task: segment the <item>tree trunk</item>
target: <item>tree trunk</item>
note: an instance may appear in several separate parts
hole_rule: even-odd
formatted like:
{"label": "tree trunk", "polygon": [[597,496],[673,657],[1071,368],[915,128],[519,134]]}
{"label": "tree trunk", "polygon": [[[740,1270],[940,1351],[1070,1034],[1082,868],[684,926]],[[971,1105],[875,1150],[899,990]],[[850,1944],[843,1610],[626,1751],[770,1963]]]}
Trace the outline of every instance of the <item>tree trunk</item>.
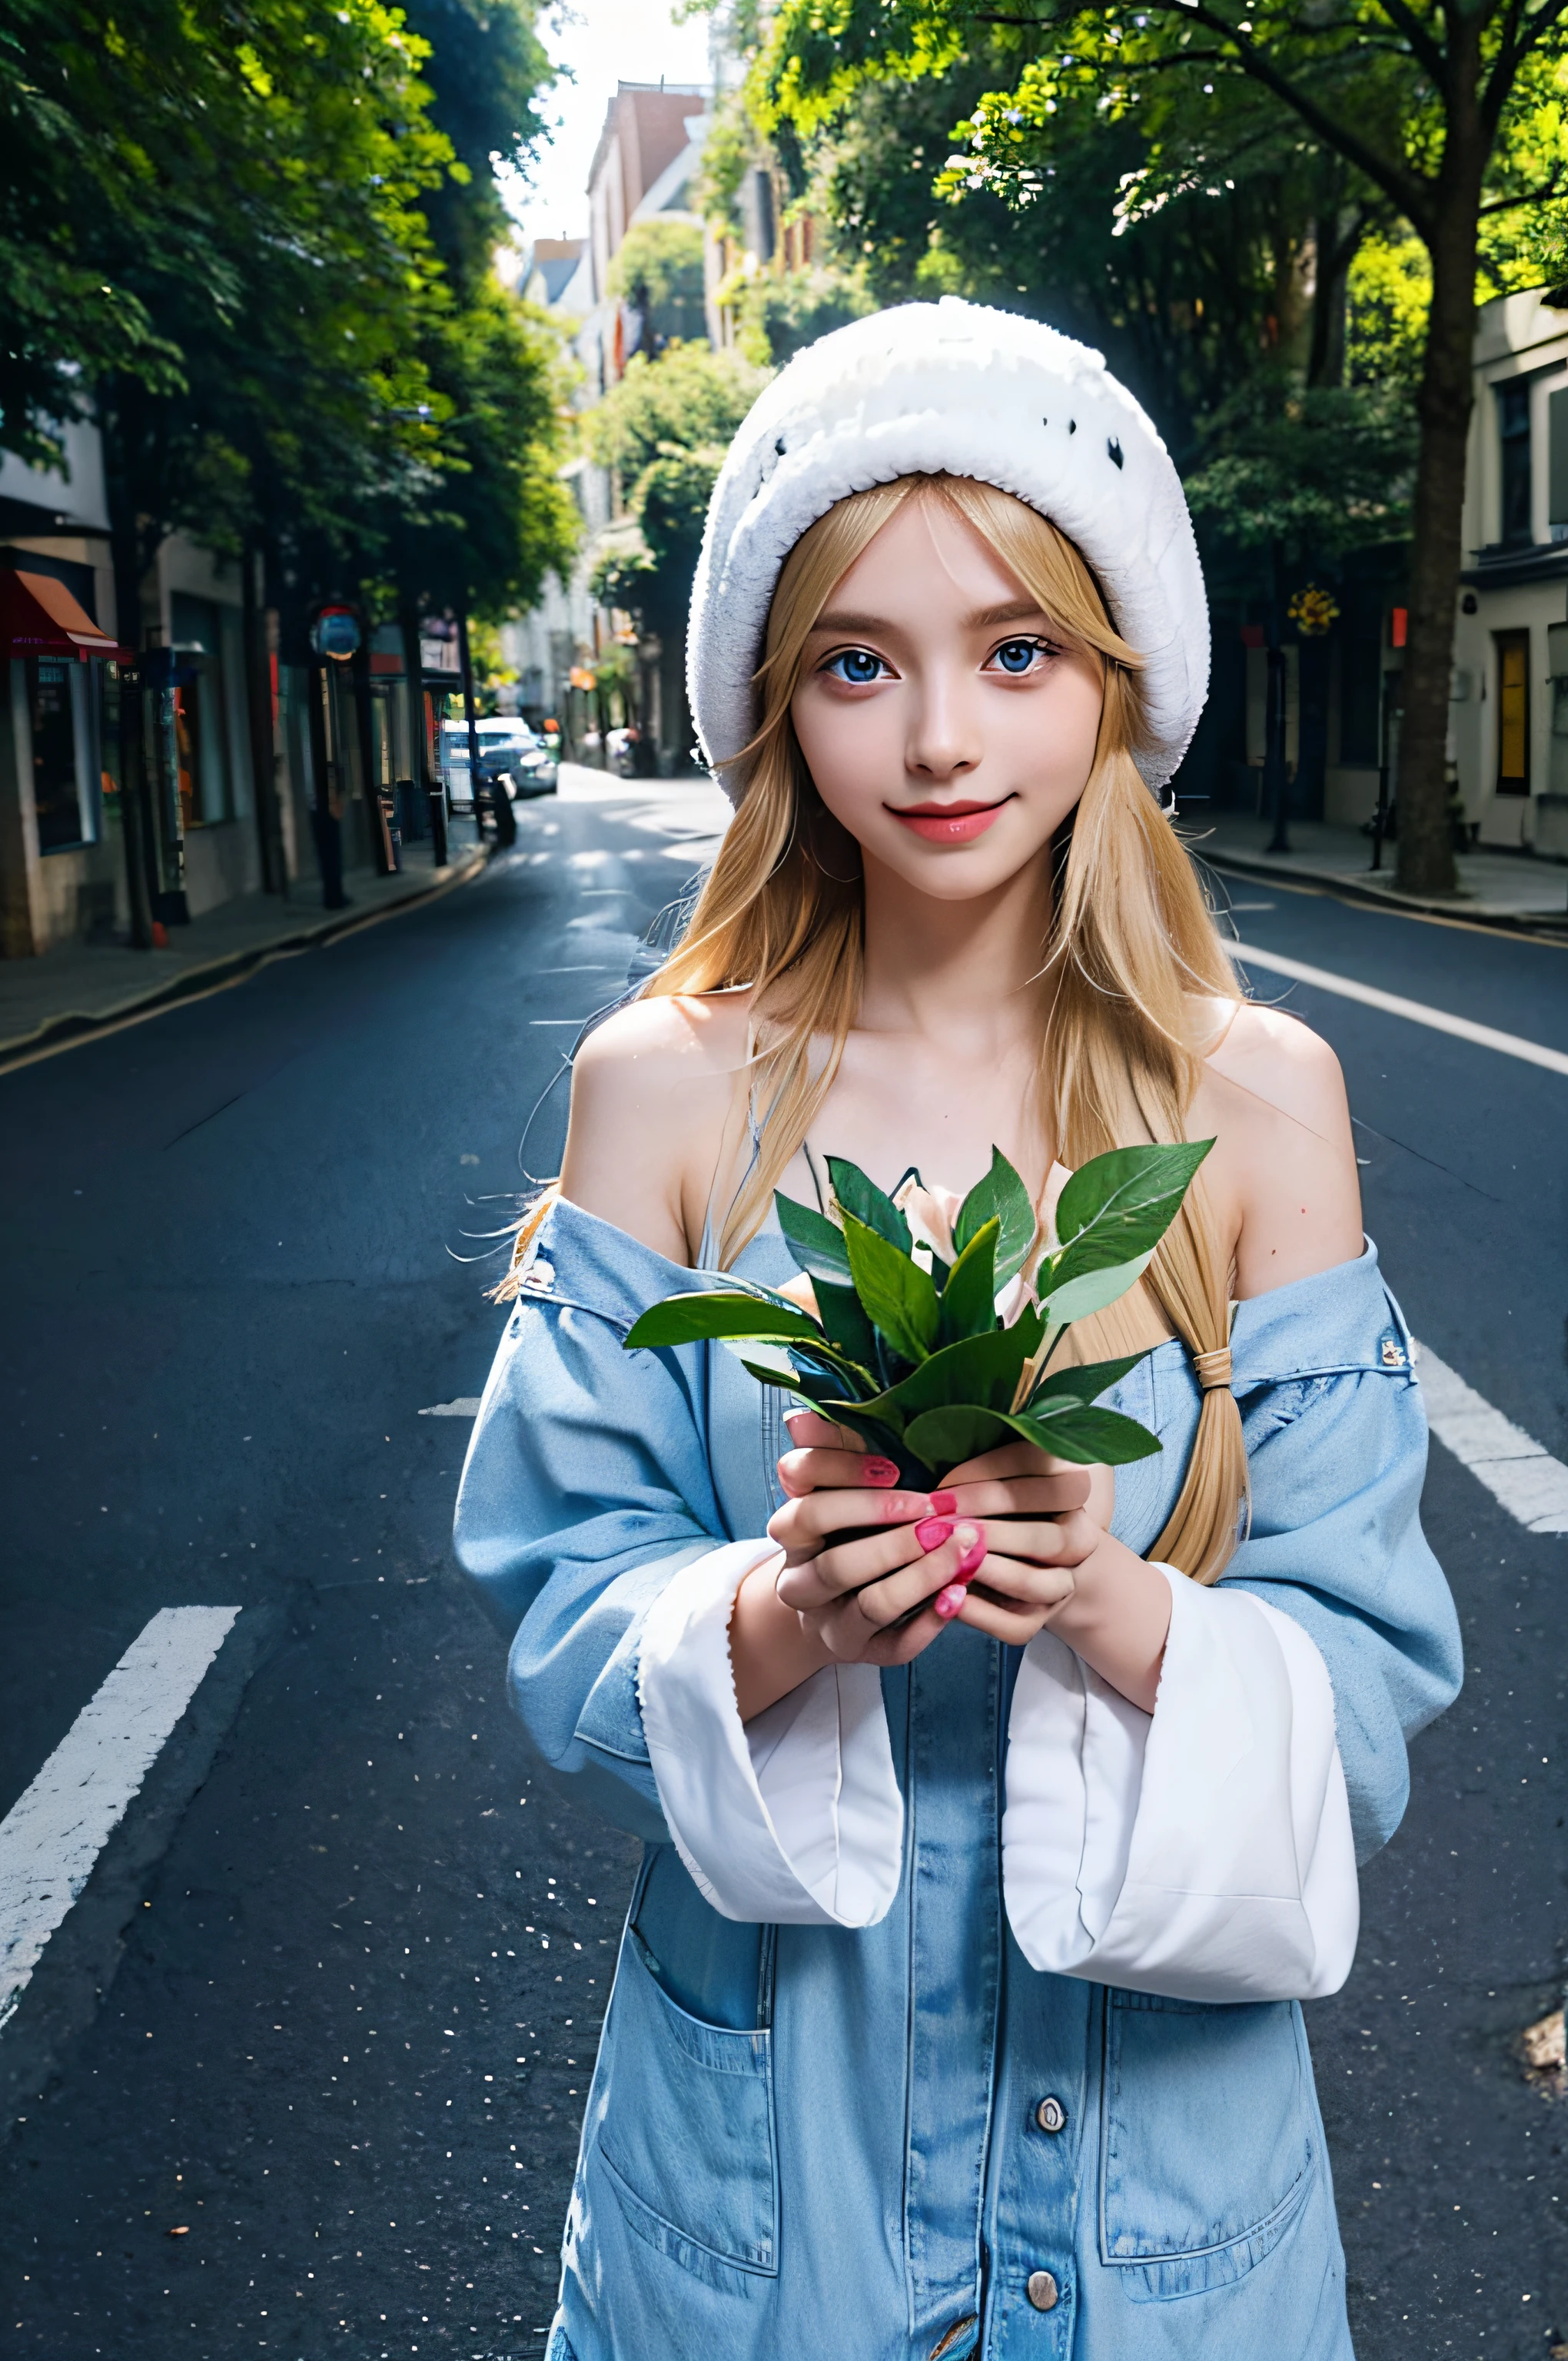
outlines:
{"label": "tree trunk", "polygon": [[146,765],[144,697],[142,657],[146,635],[142,624],[141,545],[136,520],[126,495],[121,474],[111,467],[106,471],[110,489],[111,557],[115,582],[117,638],[134,652],[129,679],[122,679],[119,705],[119,758],[122,826],[131,946],[141,950],[153,948],[154,818]]}
{"label": "tree trunk", "polygon": [[[1472,60],[1469,85],[1451,105],[1445,154],[1428,243],[1432,263],[1432,296],[1418,406],[1421,432],[1416,485],[1399,757],[1397,884],[1400,891],[1425,895],[1452,895],[1458,888],[1447,812],[1446,758],[1453,632],[1462,557],[1462,522],[1470,415],[1478,214],[1486,142],[1475,103],[1475,69]],[[1454,59],[1456,75],[1467,61]]]}
{"label": "tree trunk", "polygon": [[1321,204],[1314,219],[1315,276],[1306,384],[1312,389],[1337,389],[1344,383],[1348,302],[1348,275],[1365,235],[1366,216],[1363,209],[1341,203],[1336,191],[1334,198]]}
{"label": "tree trunk", "polygon": [[242,636],[247,708],[256,819],[264,892],[286,895],[288,881],[279,796],[270,658],[267,642],[262,599],[258,598],[257,574],[261,554],[247,540],[241,560],[242,598]]}

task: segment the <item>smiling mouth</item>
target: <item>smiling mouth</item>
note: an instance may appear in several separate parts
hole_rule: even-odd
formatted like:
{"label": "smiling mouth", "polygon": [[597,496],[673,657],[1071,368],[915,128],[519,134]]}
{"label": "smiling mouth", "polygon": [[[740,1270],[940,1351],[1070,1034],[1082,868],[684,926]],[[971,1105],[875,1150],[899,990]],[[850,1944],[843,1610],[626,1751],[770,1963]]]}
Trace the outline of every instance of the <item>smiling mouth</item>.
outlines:
{"label": "smiling mouth", "polygon": [[927,840],[938,844],[964,844],[974,840],[987,830],[1013,797],[1005,796],[993,803],[981,803],[971,799],[942,804],[929,804],[900,809],[886,806],[900,823]]}

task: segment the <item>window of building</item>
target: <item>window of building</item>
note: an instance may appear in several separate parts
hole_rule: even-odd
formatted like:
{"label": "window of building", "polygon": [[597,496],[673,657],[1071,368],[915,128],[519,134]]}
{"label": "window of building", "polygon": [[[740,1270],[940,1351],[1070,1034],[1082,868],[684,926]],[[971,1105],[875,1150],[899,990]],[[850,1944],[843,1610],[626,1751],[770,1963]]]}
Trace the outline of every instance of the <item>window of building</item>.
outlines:
{"label": "window of building", "polygon": [[1500,541],[1506,545],[1528,544],[1532,539],[1531,512],[1531,447],[1529,381],[1518,379],[1497,388],[1501,461]]}
{"label": "window of building", "polygon": [[61,851],[92,841],[91,804],[83,801],[80,764],[90,756],[91,732],[87,699],[91,668],[76,658],[39,656],[27,661],[35,808],[40,855]]}
{"label": "window of building", "polygon": [[1555,543],[1568,540],[1568,388],[1552,391],[1548,398],[1548,508],[1550,538]]}
{"label": "window of building", "polygon": [[1530,792],[1530,632],[1512,631],[1497,634],[1498,734],[1497,793],[1501,796],[1527,796]]}

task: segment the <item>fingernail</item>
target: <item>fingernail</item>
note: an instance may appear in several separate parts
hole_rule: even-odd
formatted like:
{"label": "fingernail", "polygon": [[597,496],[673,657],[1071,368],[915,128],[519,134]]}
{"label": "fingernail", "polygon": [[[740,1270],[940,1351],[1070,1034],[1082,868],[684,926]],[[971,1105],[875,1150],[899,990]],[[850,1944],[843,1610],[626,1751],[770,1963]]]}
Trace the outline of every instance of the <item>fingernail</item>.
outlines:
{"label": "fingernail", "polygon": [[934,1601],[936,1612],[945,1620],[950,1620],[960,1611],[967,1595],[966,1587],[960,1582],[954,1582],[938,1593]]}
{"label": "fingernail", "polygon": [[974,1536],[965,1548],[957,1571],[956,1579],[961,1582],[967,1581],[978,1569],[987,1553],[987,1543],[982,1534],[975,1534],[972,1527],[960,1527],[959,1531],[960,1541],[965,1531]]}
{"label": "fingernail", "polygon": [[862,1461],[861,1471],[862,1480],[871,1486],[884,1487],[896,1485],[899,1479],[899,1472],[896,1465],[887,1458],[880,1456],[869,1456]]}
{"label": "fingernail", "polygon": [[953,1529],[950,1521],[934,1515],[920,1521],[915,1528],[916,1538],[923,1552],[927,1554],[942,1545],[951,1535]]}
{"label": "fingernail", "polygon": [[951,1516],[957,1511],[957,1495],[951,1491],[942,1490],[931,1493],[929,1497],[933,1514]]}

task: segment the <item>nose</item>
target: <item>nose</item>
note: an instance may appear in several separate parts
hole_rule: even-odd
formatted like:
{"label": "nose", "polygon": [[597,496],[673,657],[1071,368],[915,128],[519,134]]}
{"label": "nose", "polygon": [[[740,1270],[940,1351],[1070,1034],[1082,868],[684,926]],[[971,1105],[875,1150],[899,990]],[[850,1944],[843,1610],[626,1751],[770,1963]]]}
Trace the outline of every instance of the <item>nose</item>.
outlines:
{"label": "nose", "polygon": [[937,667],[923,675],[914,705],[905,763],[910,775],[935,785],[965,775],[978,767],[982,752],[977,714],[964,681],[945,667]]}

